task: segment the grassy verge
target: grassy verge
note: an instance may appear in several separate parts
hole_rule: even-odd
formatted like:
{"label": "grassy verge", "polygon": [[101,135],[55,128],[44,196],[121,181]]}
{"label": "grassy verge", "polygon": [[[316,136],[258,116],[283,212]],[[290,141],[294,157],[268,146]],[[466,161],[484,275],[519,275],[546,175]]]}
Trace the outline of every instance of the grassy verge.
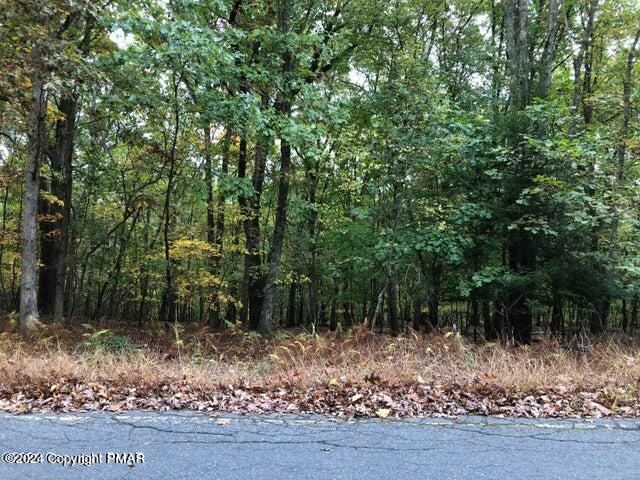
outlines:
{"label": "grassy verge", "polygon": [[229,410],[255,412],[305,411],[353,416],[397,416],[474,413],[498,415],[538,416],[640,416],[640,345],[612,337],[570,350],[548,340],[529,347],[506,347],[496,344],[474,345],[456,335],[420,335],[411,333],[397,339],[357,329],[339,334],[311,335],[307,333],[278,332],[267,338],[239,330],[218,332],[202,327],[151,330],[133,333],[114,327],[101,329],[51,324],[26,336],[13,332],[0,333],[0,408],[20,412],[39,410],[102,410],[186,408],[216,412]]}

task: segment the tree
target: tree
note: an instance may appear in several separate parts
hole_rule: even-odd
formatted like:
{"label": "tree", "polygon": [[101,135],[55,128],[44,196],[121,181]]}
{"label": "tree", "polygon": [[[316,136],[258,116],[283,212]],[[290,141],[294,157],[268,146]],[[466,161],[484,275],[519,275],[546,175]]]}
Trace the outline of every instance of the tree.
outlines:
{"label": "tree", "polygon": [[21,280],[20,313],[20,323],[23,328],[30,328],[39,322],[36,279],[37,265],[36,232],[37,226],[37,211],[41,160],[44,152],[44,126],[46,101],[45,96],[45,88],[43,46],[36,45],[32,48],[31,59],[31,101],[28,122],[28,153],[24,176],[25,185],[22,218],[22,249]]}
{"label": "tree", "polygon": [[528,344],[547,331],[561,340],[587,330],[599,335],[618,327],[630,332],[636,323],[640,278],[637,146],[638,6],[624,1],[531,2],[527,0],[430,2],[361,0],[328,2],[208,0],[87,3],[58,0],[43,6],[27,0],[10,3],[0,14],[4,34],[0,39],[0,192],[3,230],[0,240],[0,308],[8,313],[22,305],[24,322],[53,318],[118,319],[142,327],[149,323],[205,322],[216,328],[241,327],[267,334],[277,327],[348,330],[360,323],[400,336],[411,324],[417,330],[453,329],[480,339]]}

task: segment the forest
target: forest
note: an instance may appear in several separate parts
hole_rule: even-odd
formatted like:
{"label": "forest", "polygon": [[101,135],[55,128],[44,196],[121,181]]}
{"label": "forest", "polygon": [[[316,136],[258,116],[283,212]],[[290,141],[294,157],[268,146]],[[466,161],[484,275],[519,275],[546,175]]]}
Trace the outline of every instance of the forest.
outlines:
{"label": "forest", "polygon": [[261,336],[280,329],[345,332],[355,327],[396,335],[450,330],[473,339],[526,344],[546,336],[559,338],[637,330],[640,287],[640,65],[640,4],[633,0],[224,0],[0,0],[0,311],[24,328],[52,320],[82,323],[118,322],[133,330],[151,326],[204,325],[220,330],[241,328]]}

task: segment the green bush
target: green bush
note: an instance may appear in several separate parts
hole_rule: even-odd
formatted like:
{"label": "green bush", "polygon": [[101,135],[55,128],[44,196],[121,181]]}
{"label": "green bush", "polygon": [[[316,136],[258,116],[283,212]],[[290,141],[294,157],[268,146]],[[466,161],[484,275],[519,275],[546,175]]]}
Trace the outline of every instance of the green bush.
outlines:
{"label": "green bush", "polygon": [[[127,337],[115,334],[108,329],[104,329],[98,331],[85,333],[86,340],[82,343],[82,349],[86,351],[103,351],[118,354],[125,354],[132,353],[136,348]],[[84,324],[85,328],[94,328],[86,324]]]}

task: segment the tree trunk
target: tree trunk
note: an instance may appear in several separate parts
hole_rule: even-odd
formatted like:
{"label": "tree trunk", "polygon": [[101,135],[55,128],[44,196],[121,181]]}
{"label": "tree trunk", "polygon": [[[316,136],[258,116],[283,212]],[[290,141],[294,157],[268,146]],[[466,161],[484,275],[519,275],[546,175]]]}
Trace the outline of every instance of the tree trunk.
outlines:
{"label": "tree trunk", "polygon": [[[214,213],[215,212],[213,182],[213,161],[211,135],[211,126],[207,124],[203,130],[204,146],[205,172],[205,180],[207,192],[206,215],[206,236],[208,244],[215,249],[216,243],[216,229]],[[218,309],[212,312],[211,305],[211,301],[203,302],[207,306],[206,311],[201,313],[205,323],[209,324],[214,316],[218,315]],[[216,275],[218,260],[217,251],[214,251],[209,260],[209,270],[212,275]]]}
{"label": "tree trunk", "polygon": [[62,180],[59,191],[55,190],[52,192],[62,200],[62,216],[59,227],[60,233],[57,248],[57,257],[54,304],[53,310],[54,320],[61,321],[65,313],[67,254],[69,247],[69,231],[71,211],[73,180],[72,174],[73,164],[72,165],[74,146],[77,111],[77,95],[73,93],[61,101],[60,110],[64,115],[64,119],[59,122],[56,129],[56,137],[60,139],[56,146],[56,153],[59,157],[62,171]]}
{"label": "tree trunk", "polygon": [[397,271],[395,266],[391,266],[389,269],[389,279],[388,300],[389,322],[392,335],[397,336],[400,332],[400,319],[398,314],[399,294],[397,275]]}
{"label": "tree trunk", "polygon": [[311,209],[308,227],[308,231],[310,242],[310,260],[308,269],[309,281],[308,316],[310,324],[317,325],[318,309],[318,291],[317,258],[317,235],[318,209],[316,203],[316,197],[318,181],[318,162],[315,163],[311,171],[308,172],[308,177],[310,184],[310,189],[308,199]]}
{"label": "tree trunk", "polygon": [[497,337],[495,326],[492,319],[490,309],[490,305],[488,300],[482,300],[482,315],[484,330],[485,341],[495,341]]}
{"label": "tree trunk", "polygon": [[385,293],[388,287],[386,283],[378,295],[378,296],[374,313],[372,317],[371,324],[371,331],[374,332],[378,321],[382,314],[384,298]]}
{"label": "tree trunk", "polygon": [[129,216],[125,208],[124,219],[122,226],[119,241],[119,247],[112,273],[106,282],[104,288],[109,288],[107,312],[109,318],[118,318],[120,313],[118,309],[122,307],[121,303],[118,298],[122,273],[122,268],[124,263],[126,250],[130,238],[131,238],[139,217],[140,209],[137,209],[132,219],[131,226],[127,230],[126,220]]}
{"label": "tree trunk", "polygon": [[353,322],[351,310],[350,305],[350,301],[343,301],[342,305],[343,311],[343,325],[346,329],[347,328],[351,327]]}
{"label": "tree trunk", "polygon": [[[139,329],[141,329],[148,316],[147,298],[149,283],[149,273],[145,264],[143,263],[140,269],[140,298],[141,298],[137,315],[137,324]],[[151,209],[147,208],[143,233],[143,244],[147,253],[150,250],[149,245],[149,234],[151,214]]]}
{"label": "tree trunk", "polygon": [[[530,77],[528,57],[528,2],[524,0],[507,0],[503,3],[504,13],[506,48],[510,85],[509,90],[509,105],[513,126],[508,141],[516,149],[520,141],[519,123],[523,120],[519,116],[529,103],[529,85]],[[511,333],[518,343],[529,343],[531,335],[531,315],[524,291],[520,288],[514,288],[507,296],[507,312]],[[510,270],[517,274],[528,273],[532,253],[529,248],[528,236],[522,226],[508,231],[507,248]],[[507,190],[506,204],[515,206],[521,191],[528,183],[524,154],[519,152],[519,164]],[[513,211],[511,221],[517,221],[521,212]]]}
{"label": "tree trunk", "polygon": [[608,325],[610,309],[610,300],[607,298],[603,298],[596,301],[595,308],[591,315],[590,330],[593,335],[600,335],[606,333],[608,329]]}
{"label": "tree trunk", "polygon": [[[509,334],[513,336],[514,341],[520,344],[528,344],[531,342],[532,326],[532,317],[531,310],[526,297],[527,293],[523,288],[513,288],[507,297],[507,316],[508,320]],[[528,233],[522,228],[516,228],[510,232],[508,245],[509,265],[511,271],[520,274],[525,274],[532,271],[534,262],[531,244]]]}
{"label": "tree trunk", "polygon": [[[245,259],[243,282],[245,294],[245,299],[241,313],[241,322],[248,325],[250,330],[258,330],[263,302],[263,295],[264,275],[262,271],[262,263],[260,251],[260,208],[266,164],[266,138],[257,138],[255,148],[255,158],[252,184],[254,192],[253,196],[248,199],[242,196],[239,197],[239,204],[244,217],[243,225],[247,252]],[[245,139],[241,138],[239,147],[238,178],[244,178],[246,174],[247,158],[247,143]]]}
{"label": "tree trunk", "polygon": [[[2,222],[0,228],[3,231],[5,231],[7,223],[7,209],[9,194],[9,185],[7,184],[4,188],[2,216]],[[10,296],[5,287],[3,275],[0,272],[0,287],[2,291],[3,303],[4,303],[3,308],[8,311],[11,309],[11,300]],[[3,264],[4,243],[0,243],[0,268]]]}
{"label": "tree trunk", "polygon": [[427,302],[428,306],[428,311],[429,329],[437,329],[439,325],[439,288],[437,285],[433,285],[429,293]]}
{"label": "tree trunk", "polygon": [[57,197],[53,191],[53,185],[59,181],[57,177],[60,172],[55,156],[51,163],[52,178],[48,183],[45,178],[40,178],[40,189],[38,201],[38,209],[40,252],[38,275],[38,302],[40,314],[49,315],[53,313],[55,290],[57,259],[57,237],[59,233],[57,229],[61,218],[61,207],[53,197]]}
{"label": "tree trunk", "polygon": [[[530,233],[517,223],[529,212],[517,202],[523,191],[528,188],[536,174],[534,165],[529,157],[531,153],[522,145],[522,136],[530,132],[530,128],[524,114],[534,95],[542,98],[546,97],[551,66],[557,43],[557,19],[558,7],[557,0],[550,0],[544,46],[539,60],[535,66],[539,74],[538,83],[533,85],[531,54],[531,41],[529,27],[529,0],[505,0],[503,4],[504,12],[505,38],[509,84],[509,103],[507,112],[509,128],[506,134],[507,141],[517,159],[515,163],[505,191],[505,203],[510,210],[508,219],[517,226],[507,231],[507,248],[510,271],[517,275],[526,275],[533,270],[536,255]],[[507,297],[507,314],[510,332],[517,343],[526,344],[531,342],[532,317],[525,287],[518,284],[512,288]]]}
{"label": "tree trunk", "polygon": [[[282,249],[286,225],[286,221],[289,185],[289,171],[291,163],[291,148],[288,141],[281,139],[281,159],[278,186],[279,184],[275,224],[271,249],[269,257],[269,269],[265,281],[263,302],[259,328],[260,332],[265,333],[270,332],[273,326],[273,320],[272,318],[275,301],[275,282],[279,271],[280,261],[280,257]],[[287,114],[290,114],[290,105],[287,104],[280,110]]]}
{"label": "tree trunk", "polygon": [[[231,130],[227,128],[223,141],[223,145],[221,167],[221,180],[218,185],[218,192],[215,206],[214,201],[212,181],[212,160],[210,151],[206,157],[207,165],[207,187],[208,191],[207,206],[207,237],[208,241],[214,248],[214,253],[211,260],[211,275],[220,275],[220,267],[223,250],[225,219],[225,205],[226,199],[224,187],[222,183],[228,173],[230,147],[232,139],[232,135]],[[220,302],[214,298],[213,321],[215,325],[221,325],[221,321]],[[211,144],[210,137],[206,148],[210,150]],[[216,212],[215,222],[214,220],[214,208]]]}
{"label": "tree trunk", "polygon": [[20,307],[20,328],[29,328],[37,324],[39,320],[37,297],[37,247],[36,243],[40,162],[43,154],[45,110],[46,106],[42,59],[42,46],[35,46],[31,52],[32,71],[31,76],[31,99],[28,122],[28,153],[24,176],[25,187],[22,214],[22,239],[21,276]]}
{"label": "tree trunk", "polygon": [[[280,264],[280,257],[282,249],[287,219],[287,210],[289,187],[289,172],[291,165],[291,148],[288,137],[281,135],[280,142],[280,168],[278,182],[278,191],[275,224],[269,257],[268,270],[264,283],[263,302],[260,318],[259,330],[263,333],[269,333],[273,326],[273,312],[276,294],[275,282],[278,275]],[[293,56],[289,48],[285,46],[282,56],[282,73],[284,81],[283,90],[279,92],[276,104],[276,110],[284,121],[288,121],[291,114],[291,97],[294,86],[288,83],[290,73],[293,67]],[[283,35],[287,35],[290,31],[290,21],[292,6],[292,0],[280,0],[277,5],[277,23],[278,31]]]}
{"label": "tree trunk", "polygon": [[160,315],[166,327],[176,321],[176,307],[175,288],[173,276],[174,266],[174,261],[171,257],[170,250],[170,241],[172,222],[171,197],[173,192],[175,177],[177,173],[176,156],[177,142],[180,129],[180,112],[178,102],[178,95],[179,83],[174,74],[173,79],[174,121],[174,125],[170,149],[168,153],[169,165],[169,169],[165,194],[163,214],[164,217],[163,234],[165,268],[165,290],[164,290]]}
{"label": "tree trunk", "polygon": [[[243,221],[243,227],[245,235],[245,244],[247,251],[245,255],[243,276],[240,290],[241,292],[242,305],[240,310],[239,321],[244,325],[250,325],[248,321],[249,317],[249,298],[250,266],[249,257],[252,251],[249,247],[250,239],[248,224],[249,224],[249,213],[248,200],[242,195],[238,195],[238,201],[241,213],[246,217]],[[240,179],[246,178],[247,162],[247,142],[245,138],[241,136],[239,146],[237,177]]]}
{"label": "tree trunk", "polygon": [[337,316],[336,307],[335,294],[331,301],[330,313],[329,318],[329,330],[334,332],[337,328]]}
{"label": "tree trunk", "polygon": [[297,281],[293,280],[290,285],[288,306],[287,315],[287,327],[290,328],[294,327],[296,323],[296,293]]}

